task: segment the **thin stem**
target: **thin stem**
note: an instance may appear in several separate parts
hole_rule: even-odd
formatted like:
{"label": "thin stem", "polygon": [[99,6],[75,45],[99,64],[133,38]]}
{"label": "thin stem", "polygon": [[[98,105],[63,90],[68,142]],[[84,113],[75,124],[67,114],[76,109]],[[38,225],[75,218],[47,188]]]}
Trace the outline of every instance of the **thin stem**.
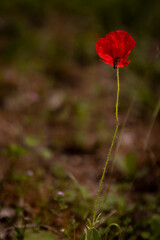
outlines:
{"label": "thin stem", "polygon": [[101,190],[103,181],[105,176],[106,171],[108,163],[114,144],[118,129],[119,124],[118,115],[118,111],[119,95],[119,89],[120,91],[119,84],[119,68],[117,63],[117,91],[116,108],[116,127],[112,142],[110,147],[109,151],[105,164],[104,168],[100,182],[98,191],[96,201],[95,199],[95,204],[94,208],[92,224],[92,227],[93,229],[96,223],[96,216],[99,200]]}

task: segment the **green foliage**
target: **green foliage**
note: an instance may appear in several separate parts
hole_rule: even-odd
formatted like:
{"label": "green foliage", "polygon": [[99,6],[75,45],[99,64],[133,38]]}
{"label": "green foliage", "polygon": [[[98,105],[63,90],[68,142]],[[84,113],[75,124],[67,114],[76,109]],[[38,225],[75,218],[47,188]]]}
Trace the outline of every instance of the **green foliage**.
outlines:
{"label": "green foliage", "polygon": [[18,240],[24,240],[25,232],[25,228],[19,228],[15,227],[15,239]]}
{"label": "green foliage", "polygon": [[81,240],[100,240],[101,238],[99,232],[95,229],[91,229],[93,230],[85,230],[83,236],[82,234]]}
{"label": "green foliage", "polygon": [[138,169],[137,154],[135,152],[131,152],[127,154],[125,158],[120,156],[118,156],[117,161],[117,163],[122,172],[127,176],[127,177],[132,179],[135,175],[136,174]]}
{"label": "green foliage", "polygon": [[126,158],[125,159],[125,165],[128,176],[132,178],[133,177],[134,177],[136,173],[138,168],[137,161],[137,156],[135,152],[127,154]]}
{"label": "green foliage", "polygon": [[76,221],[74,217],[71,221],[72,228],[75,230],[76,230],[79,224],[79,223],[76,222]]}
{"label": "green foliage", "polygon": [[159,228],[160,224],[160,215],[155,214],[155,215],[152,216],[151,220],[151,224],[152,238],[154,240],[159,240],[160,238],[160,226]]}
{"label": "green foliage", "polygon": [[[121,236],[121,229],[119,225],[115,223],[111,223],[111,225],[110,223],[106,229],[105,234],[105,238],[108,239],[108,235],[111,230],[112,227],[113,229],[113,227],[117,229],[118,229],[118,233],[115,234],[118,235],[118,239],[121,240],[122,239]],[[114,237],[110,238],[113,239],[113,238]]]}
{"label": "green foliage", "polygon": [[27,230],[25,233],[25,237],[24,240],[58,240],[57,234],[56,236],[55,234],[45,231],[43,231],[35,232]]}
{"label": "green foliage", "polygon": [[[107,228],[105,230],[103,235],[105,235],[105,238],[106,240],[110,239],[114,239],[115,234],[117,237],[118,235],[118,239],[121,240],[121,229],[119,225],[115,223],[111,223],[113,224],[109,224]],[[100,231],[96,229],[88,229],[90,230],[85,229],[83,234],[80,240],[101,240],[102,238]],[[111,235],[113,236],[108,235],[110,234],[109,233],[113,227],[119,230],[117,231],[119,232],[114,233],[113,230]],[[110,238],[107,237],[110,236]]]}
{"label": "green foliage", "polygon": [[89,108],[89,104],[85,103],[87,102],[75,101],[73,104],[74,117],[74,121],[75,127],[82,129],[84,129],[88,123],[89,119],[89,112],[90,114]]}
{"label": "green foliage", "polygon": [[42,148],[39,153],[44,159],[51,159],[52,153],[48,148]]}
{"label": "green foliage", "polygon": [[147,239],[147,240],[150,239],[151,235],[150,232],[146,231],[145,231],[141,233],[142,240],[143,238],[144,240]]}
{"label": "green foliage", "polygon": [[26,173],[22,173],[17,171],[18,172],[14,171],[16,172],[13,172],[12,177],[12,179],[15,181],[23,183],[21,182],[26,182],[30,179],[30,175],[29,177]]}
{"label": "green foliage", "polygon": [[103,202],[102,201],[101,206],[104,212],[105,211],[106,211],[110,209],[110,210],[112,209],[116,209],[120,212],[124,210],[126,207],[126,203],[125,199],[123,195],[118,194],[115,192],[110,191],[110,193],[105,196]]}
{"label": "green foliage", "polygon": [[9,157],[16,158],[18,158],[22,156],[27,154],[28,151],[26,151],[28,150],[24,148],[17,144],[9,144],[8,149],[4,151],[5,155]]}
{"label": "green foliage", "polygon": [[25,144],[29,147],[33,147],[37,146],[38,142],[39,143],[38,139],[35,138],[30,136],[27,136],[24,141],[25,141]]}
{"label": "green foliage", "polygon": [[59,165],[57,165],[53,167],[53,172],[57,178],[62,180],[66,178],[67,177],[67,173],[65,169]]}

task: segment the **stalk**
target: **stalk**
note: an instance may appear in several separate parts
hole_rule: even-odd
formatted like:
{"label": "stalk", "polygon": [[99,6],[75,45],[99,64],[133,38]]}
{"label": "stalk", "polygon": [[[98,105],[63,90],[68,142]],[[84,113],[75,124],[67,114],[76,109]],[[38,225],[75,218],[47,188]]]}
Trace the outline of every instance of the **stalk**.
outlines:
{"label": "stalk", "polygon": [[117,134],[119,123],[118,116],[118,112],[119,96],[119,90],[120,92],[119,83],[119,72],[118,61],[117,63],[117,90],[116,107],[116,127],[112,141],[109,151],[105,164],[104,168],[100,182],[98,191],[97,196],[95,202],[93,214],[91,229],[94,229],[95,227],[96,222],[97,224],[96,215],[99,202],[100,193],[101,193],[102,186],[104,179],[107,167],[109,160],[114,144]]}

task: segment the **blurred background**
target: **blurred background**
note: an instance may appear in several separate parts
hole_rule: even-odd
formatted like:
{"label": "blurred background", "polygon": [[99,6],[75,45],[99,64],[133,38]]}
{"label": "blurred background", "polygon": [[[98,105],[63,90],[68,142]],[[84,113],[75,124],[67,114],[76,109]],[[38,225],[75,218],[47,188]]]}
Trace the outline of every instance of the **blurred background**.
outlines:
{"label": "blurred background", "polygon": [[[90,202],[97,192],[98,184],[115,128],[116,72],[112,67],[101,62],[97,56],[95,46],[98,39],[115,30],[125,30],[135,39],[136,45],[129,57],[131,61],[127,67],[120,69],[120,100],[119,113],[120,125],[117,146],[111,157],[103,191],[108,197],[103,199],[102,210],[106,215],[115,210],[117,214],[114,220],[124,227],[126,234],[124,239],[151,239],[160,240],[160,234],[155,226],[160,225],[160,150],[159,138],[160,132],[159,118],[160,98],[160,4],[158,0],[147,1],[132,0],[128,1],[118,0],[107,1],[103,0],[78,0],[74,1],[56,0],[0,0],[0,140],[1,156],[0,183],[1,193],[0,202],[1,210],[8,209],[8,217],[15,221],[14,217],[20,218],[18,208],[27,216],[27,222],[39,220],[43,222],[49,215],[51,219],[48,224],[52,226],[55,218],[57,219],[56,229],[67,228],[68,219],[74,219],[81,222],[77,231],[79,235],[91,208]],[[55,214],[48,211],[48,207],[53,210],[57,204],[56,193],[61,189],[66,197],[59,207],[59,212]],[[90,199],[88,205],[76,195],[77,187],[81,189],[84,198]],[[76,207],[76,202],[81,208],[85,210],[80,213]],[[5,219],[4,212],[0,211],[0,219]],[[3,228],[4,237],[8,234]]]}

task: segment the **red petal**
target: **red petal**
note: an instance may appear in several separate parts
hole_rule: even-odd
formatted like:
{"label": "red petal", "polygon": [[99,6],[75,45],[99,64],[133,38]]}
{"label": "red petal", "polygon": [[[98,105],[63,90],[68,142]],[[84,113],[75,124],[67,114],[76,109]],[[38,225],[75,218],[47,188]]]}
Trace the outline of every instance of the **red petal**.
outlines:
{"label": "red petal", "polygon": [[130,62],[131,61],[126,61],[128,58],[131,51],[130,51],[121,59],[120,60],[118,64],[119,67],[123,67],[127,66]]}
{"label": "red petal", "polygon": [[132,37],[131,35],[126,32],[121,30],[117,30],[109,33],[105,37],[98,40],[96,44],[96,50],[98,55],[102,58],[104,62],[109,64],[113,66],[116,64],[114,64],[118,59],[119,63],[119,67],[123,67],[128,65],[130,63],[126,61],[131,51],[134,47],[135,45],[135,41]]}
{"label": "red petal", "polygon": [[97,41],[96,46],[96,51],[99,56],[103,59],[106,60],[108,64],[112,62],[113,64],[113,59],[107,52],[107,46],[105,38],[101,38]]}
{"label": "red petal", "polygon": [[106,60],[102,59],[99,59],[102,61],[107,64],[112,65],[110,66],[114,66],[113,60],[111,61]]}
{"label": "red petal", "polygon": [[120,61],[118,64],[119,67],[123,67],[127,66],[130,62],[131,61]]}
{"label": "red petal", "polygon": [[106,42],[108,42],[108,52],[111,52],[112,55],[111,55],[114,59],[117,58],[121,59],[127,55],[129,51],[130,51],[134,48],[135,44],[135,40],[133,39],[131,35],[124,31],[120,30],[116,31],[111,32],[105,36]]}

